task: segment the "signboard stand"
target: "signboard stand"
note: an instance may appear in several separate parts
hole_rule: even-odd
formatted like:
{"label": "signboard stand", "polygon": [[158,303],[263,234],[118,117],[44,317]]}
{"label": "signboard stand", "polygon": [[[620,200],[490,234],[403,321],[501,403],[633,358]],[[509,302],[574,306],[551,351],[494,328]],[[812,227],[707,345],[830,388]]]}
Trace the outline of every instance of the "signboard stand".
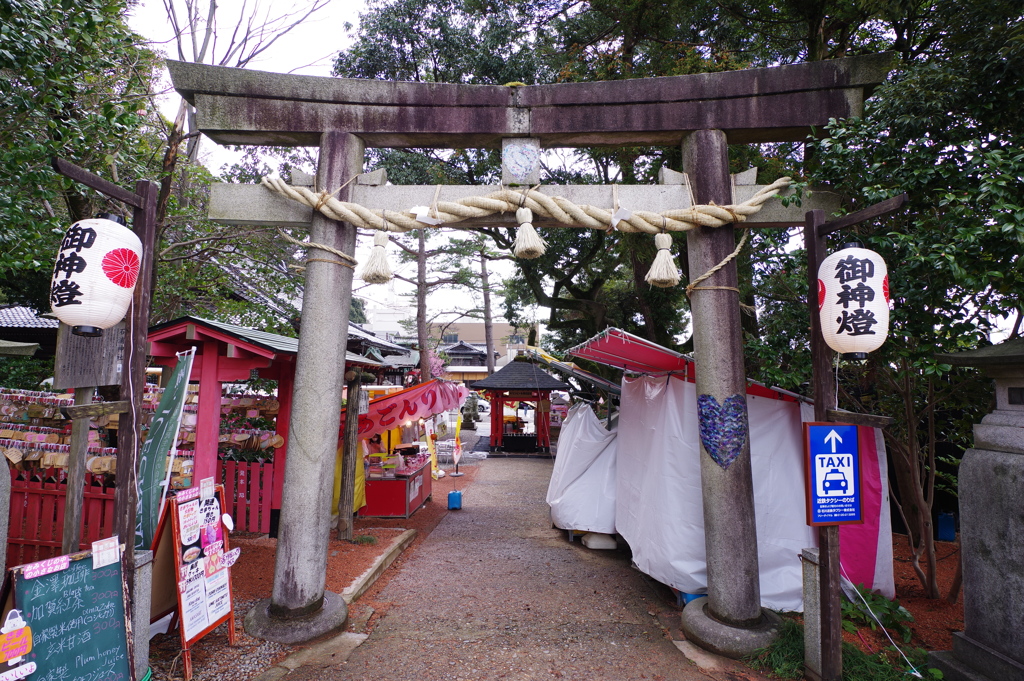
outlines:
{"label": "signboard stand", "polygon": [[155,540],[153,609],[150,616],[153,621],[173,611],[172,627],[177,625],[180,635],[185,681],[192,679],[191,650],[199,640],[226,622],[229,645],[236,645],[235,621],[231,592],[230,567],[238,553],[229,551],[228,534],[231,528],[222,519],[225,506],[223,485],[209,486],[201,484],[169,496],[158,526]]}
{"label": "signboard stand", "polygon": [[[5,642],[16,646],[0,668],[4,680],[21,678],[102,679],[113,681],[134,680],[133,658],[128,654],[132,620],[127,616],[126,586],[119,556],[120,548],[116,544],[105,556],[86,551],[10,568],[3,585],[1,622],[5,622],[6,636],[17,633],[17,640]],[[12,621],[22,625],[24,629],[10,630]],[[8,668],[11,663],[21,665],[14,669]]]}

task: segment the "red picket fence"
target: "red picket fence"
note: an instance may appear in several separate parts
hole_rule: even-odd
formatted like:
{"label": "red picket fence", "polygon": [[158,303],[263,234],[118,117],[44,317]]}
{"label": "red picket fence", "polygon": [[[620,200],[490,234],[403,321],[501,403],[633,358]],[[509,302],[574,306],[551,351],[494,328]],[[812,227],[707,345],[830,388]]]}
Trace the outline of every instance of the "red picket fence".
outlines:
{"label": "red picket fence", "polygon": [[260,533],[268,533],[270,528],[270,516],[273,487],[273,463],[252,463],[221,460],[222,469],[221,478],[225,489],[225,502],[228,507],[222,511],[231,515],[237,531]]}
{"label": "red picket fence", "polygon": [[[63,531],[66,488],[66,472],[59,469],[23,471],[11,470],[12,482],[6,565],[11,566],[43,560],[60,555]],[[271,501],[273,486],[273,464],[220,461],[220,478],[225,487],[226,512],[234,518],[236,531],[269,533]],[[114,488],[99,486],[104,476],[86,473],[80,549],[87,549],[94,541],[112,536],[114,529]]]}
{"label": "red picket fence", "polygon": [[[59,469],[47,469],[43,471],[11,471],[12,482],[6,565],[10,566],[44,560],[61,554],[66,490],[65,472]],[[114,522],[114,487],[102,487],[102,475],[86,474],[80,549],[88,549],[92,542],[112,535]]]}

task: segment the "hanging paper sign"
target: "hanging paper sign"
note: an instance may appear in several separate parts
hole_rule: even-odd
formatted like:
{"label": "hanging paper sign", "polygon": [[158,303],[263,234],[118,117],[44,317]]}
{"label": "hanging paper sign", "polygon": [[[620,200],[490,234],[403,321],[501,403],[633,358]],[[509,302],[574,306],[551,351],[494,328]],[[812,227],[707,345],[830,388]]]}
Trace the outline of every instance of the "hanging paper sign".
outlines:
{"label": "hanging paper sign", "polygon": [[92,547],[93,569],[98,569],[114,563],[120,561],[120,548],[118,535],[98,541],[92,543]]}
{"label": "hanging paper sign", "polygon": [[179,524],[181,533],[181,544],[187,546],[196,543],[200,537],[200,530],[201,526],[199,512],[201,502],[197,499],[178,505]]}
{"label": "hanging paper sign", "polygon": [[240,548],[235,548],[223,554],[222,563],[223,567],[229,568],[236,563],[240,555]]}
{"label": "hanging paper sign", "polygon": [[430,215],[430,208],[426,206],[416,206],[411,208],[409,212],[413,213],[417,221],[425,224],[436,225],[442,224],[442,221]]}
{"label": "hanging paper sign", "polygon": [[214,496],[214,480],[213,476],[208,478],[205,478],[200,481],[200,499],[206,501]]}

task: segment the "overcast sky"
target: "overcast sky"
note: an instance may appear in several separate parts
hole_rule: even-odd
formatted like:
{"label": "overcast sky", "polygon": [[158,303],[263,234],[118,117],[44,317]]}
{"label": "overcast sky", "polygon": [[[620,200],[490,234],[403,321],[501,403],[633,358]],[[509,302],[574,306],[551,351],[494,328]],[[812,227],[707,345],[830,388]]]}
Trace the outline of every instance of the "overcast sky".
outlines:
{"label": "overcast sky", "polygon": [[[345,27],[346,22],[357,26],[360,12],[365,10],[365,0],[330,0],[325,6],[277,41],[266,51],[248,65],[249,69],[329,77],[334,57],[350,43]],[[129,14],[129,23],[133,29],[152,42],[152,47],[172,59],[178,59],[177,47],[165,3],[172,0],[142,0]],[[397,280],[385,285],[367,286],[357,279],[354,284],[358,296],[365,298],[370,307],[390,307],[412,305],[412,300],[400,295],[410,291],[411,287]],[[252,14],[254,3],[240,0],[218,0],[217,28],[220,34],[215,53],[218,57],[226,47],[226,39],[237,22],[244,4]],[[232,162],[237,155],[206,139],[203,144],[205,164],[215,173],[224,165]],[[473,306],[459,304],[469,302],[464,292],[448,291],[431,295],[430,306],[433,311]],[[257,17],[275,17],[297,8],[307,6],[308,2],[264,1],[255,5]],[[174,117],[180,101],[170,86],[169,79],[164,79],[168,93],[161,98],[160,105],[166,116]],[[372,241],[361,239],[356,259],[366,261]],[[388,255],[393,268],[398,268],[396,247],[390,246]],[[414,266],[405,266],[401,272],[408,277],[415,277]],[[174,0],[179,18],[186,10],[181,0]],[[509,276],[512,267],[497,267],[498,276]],[[209,5],[200,1],[203,12]]]}

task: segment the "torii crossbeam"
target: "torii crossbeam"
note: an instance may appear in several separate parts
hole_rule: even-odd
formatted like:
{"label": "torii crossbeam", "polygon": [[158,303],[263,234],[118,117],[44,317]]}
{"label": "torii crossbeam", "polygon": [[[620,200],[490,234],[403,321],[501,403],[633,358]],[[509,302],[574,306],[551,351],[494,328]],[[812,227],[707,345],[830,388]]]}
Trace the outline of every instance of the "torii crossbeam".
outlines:
{"label": "torii crossbeam", "polygon": [[[168,61],[175,89],[197,108],[199,130],[221,144],[319,146],[318,188],[342,187],[337,198],[350,202],[365,189],[348,181],[361,173],[365,147],[499,148],[509,138],[535,138],[544,147],[682,145],[683,161],[697,204],[729,205],[733,200],[733,183],[728,170],[728,145],[804,140],[814,127],[823,128],[830,119],[860,115],[864,99],[883,81],[892,63],[888,54],[731,72],[633,80],[512,87],[430,83],[404,83],[285,75]],[[347,321],[353,270],[336,257],[319,255],[307,267],[290,439],[273,596],[246,617],[252,632],[290,642],[312,638],[340,624],[346,615],[338,597],[325,592],[329,479],[324,473],[336,449]],[[725,464],[704,453],[701,463],[708,574],[708,608],[686,619],[687,636],[708,649],[738,657],[770,641],[773,630],[769,616],[761,610],[749,447],[748,441],[735,459]],[[705,401],[745,412],[745,383],[736,267],[733,261],[693,290],[691,298],[698,393]],[[701,274],[724,260],[735,248],[734,228],[729,226],[688,231],[689,272]],[[314,214],[310,219],[310,240],[352,254],[356,245],[355,227]],[[771,220],[776,224],[803,224],[803,210]],[[746,440],[746,420],[734,434]],[[220,214],[221,218],[248,219],[240,215]]]}

